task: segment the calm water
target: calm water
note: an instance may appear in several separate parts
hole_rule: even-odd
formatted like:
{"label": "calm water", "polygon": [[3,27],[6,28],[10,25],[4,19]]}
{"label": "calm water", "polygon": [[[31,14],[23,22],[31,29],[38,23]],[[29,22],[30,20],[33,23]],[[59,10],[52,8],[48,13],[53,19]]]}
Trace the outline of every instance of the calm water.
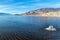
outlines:
{"label": "calm water", "polygon": [[[0,40],[60,40],[60,18],[58,17],[41,17],[27,16],[0,16]],[[44,29],[45,28],[49,26],[49,25],[53,25],[57,30],[56,32],[49,32]]]}

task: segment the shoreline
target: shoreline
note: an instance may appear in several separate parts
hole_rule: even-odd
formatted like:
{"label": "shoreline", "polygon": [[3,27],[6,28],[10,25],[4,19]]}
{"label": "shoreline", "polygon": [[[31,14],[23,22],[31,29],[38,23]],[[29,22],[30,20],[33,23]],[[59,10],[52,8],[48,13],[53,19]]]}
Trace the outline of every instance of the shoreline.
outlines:
{"label": "shoreline", "polygon": [[35,15],[13,15],[16,16],[35,16],[39,17],[37,16],[46,17],[60,17],[60,16],[56,15],[58,16],[47,16]]}

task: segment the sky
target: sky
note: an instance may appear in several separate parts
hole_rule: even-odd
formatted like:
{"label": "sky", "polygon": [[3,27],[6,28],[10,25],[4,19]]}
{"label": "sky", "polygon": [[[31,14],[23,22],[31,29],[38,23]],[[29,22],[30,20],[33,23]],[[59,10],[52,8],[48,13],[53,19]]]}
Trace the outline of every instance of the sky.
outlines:
{"label": "sky", "polygon": [[29,11],[38,9],[43,8],[60,8],[60,0],[0,0],[0,12],[8,13],[13,14],[21,14]]}

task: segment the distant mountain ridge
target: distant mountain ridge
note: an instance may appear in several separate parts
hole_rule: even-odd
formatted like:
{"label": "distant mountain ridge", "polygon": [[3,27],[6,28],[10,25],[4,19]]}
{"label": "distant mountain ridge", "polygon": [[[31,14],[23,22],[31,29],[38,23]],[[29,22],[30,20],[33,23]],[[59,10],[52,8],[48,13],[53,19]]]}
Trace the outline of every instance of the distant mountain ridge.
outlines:
{"label": "distant mountain ridge", "polygon": [[[36,16],[40,15],[39,16],[43,15],[41,16],[53,15],[51,16],[55,15],[59,15],[60,13],[60,8],[43,8],[39,9],[31,11],[21,14],[19,15],[26,16],[33,16],[31,15]],[[18,15],[18,14],[17,13],[17,15]]]}
{"label": "distant mountain ridge", "polygon": [[26,13],[27,15],[32,14],[38,14],[43,13],[54,12],[60,11],[60,8],[42,8],[40,9],[35,10],[31,11],[30,11]]}
{"label": "distant mountain ridge", "polygon": [[1,13],[0,11],[0,15],[11,15],[8,13]]}

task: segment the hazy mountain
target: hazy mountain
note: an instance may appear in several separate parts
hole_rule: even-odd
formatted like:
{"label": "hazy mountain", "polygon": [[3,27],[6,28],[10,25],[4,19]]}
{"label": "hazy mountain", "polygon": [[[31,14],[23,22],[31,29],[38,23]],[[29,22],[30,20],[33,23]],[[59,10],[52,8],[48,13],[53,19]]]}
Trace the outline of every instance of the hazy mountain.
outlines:
{"label": "hazy mountain", "polygon": [[[33,16],[31,15],[36,16],[42,16],[40,15],[45,16],[49,15],[47,16],[51,15],[53,16],[54,15],[59,15],[60,13],[60,8],[43,8],[39,9],[27,12],[23,14],[19,14],[23,16],[29,15],[27,16]],[[18,15],[18,14],[17,13],[17,15]]]}
{"label": "hazy mountain", "polygon": [[12,15],[8,13],[1,13],[0,11],[0,15]]}

